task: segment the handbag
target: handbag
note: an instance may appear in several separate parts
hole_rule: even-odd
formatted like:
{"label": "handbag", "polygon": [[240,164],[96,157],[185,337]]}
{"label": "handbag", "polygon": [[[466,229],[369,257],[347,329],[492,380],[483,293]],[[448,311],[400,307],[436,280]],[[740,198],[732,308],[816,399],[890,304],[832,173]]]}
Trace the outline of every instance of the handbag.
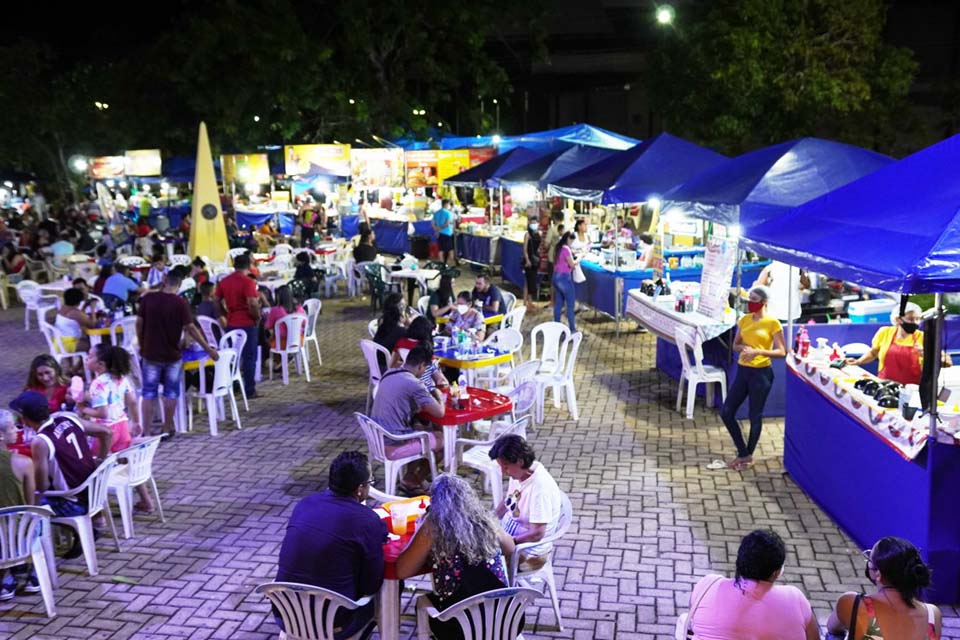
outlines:
{"label": "handbag", "polygon": [[856,596],[855,599],[852,610],[850,623],[847,636],[846,636],[848,640],[855,640],[856,632],[856,626],[858,610],[861,601],[865,594],[861,593]]}
{"label": "handbag", "polygon": [[694,639],[692,624],[693,617],[700,604],[709,591],[724,577],[718,575],[704,590],[688,614],[681,614],[678,618],[677,624],[675,630],[675,640]]}
{"label": "handbag", "polygon": [[586,281],[585,276],[579,263],[576,263],[572,269],[571,273],[572,281],[575,283],[582,283]]}

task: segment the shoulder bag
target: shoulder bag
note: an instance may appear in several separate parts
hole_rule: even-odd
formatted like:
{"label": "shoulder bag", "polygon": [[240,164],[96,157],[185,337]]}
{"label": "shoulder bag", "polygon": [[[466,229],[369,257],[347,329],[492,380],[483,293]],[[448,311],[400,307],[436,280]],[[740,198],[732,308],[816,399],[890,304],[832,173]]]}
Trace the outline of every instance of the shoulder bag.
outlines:
{"label": "shoulder bag", "polygon": [[678,619],[675,634],[676,640],[693,639],[695,638],[692,626],[693,618],[702,601],[707,594],[723,577],[718,575],[704,590],[688,614],[681,615]]}

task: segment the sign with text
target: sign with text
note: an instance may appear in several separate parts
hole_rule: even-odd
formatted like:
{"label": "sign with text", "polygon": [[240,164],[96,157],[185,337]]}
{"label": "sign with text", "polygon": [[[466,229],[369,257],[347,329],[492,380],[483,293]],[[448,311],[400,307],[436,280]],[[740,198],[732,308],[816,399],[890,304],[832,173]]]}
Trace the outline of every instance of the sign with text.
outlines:
{"label": "sign with text", "polygon": [[140,150],[126,150],[124,158],[124,173],[129,176],[159,176],[162,172],[162,163],[160,149],[142,149]]}
{"label": "sign with text", "polygon": [[355,189],[398,188],[404,186],[404,150],[397,148],[379,149],[375,148],[351,149],[350,161],[353,185]]}
{"label": "sign with text", "polygon": [[351,151],[351,146],[347,144],[309,144],[307,145],[288,145],[284,147],[285,171],[287,175],[326,175],[338,177],[346,177],[351,175],[350,159]]}
{"label": "sign with text", "polygon": [[722,320],[727,304],[729,291],[737,259],[738,243],[734,240],[710,235],[707,240],[702,275],[698,312],[713,319]]}
{"label": "sign with text", "polygon": [[438,179],[441,185],[445,179],[458,174],[466,170],[472,166],[470,162],[470,150],[462,149],[464,150],[442,150],[438,152]]}
{"label": "sign with text", "polygon": [[233,154],[221,156],[221,167],[224,184],[240,183],[245,184],[270,184],[270,174],[268,158],[267,154]]}
{"label": "sign with text", "polygon": [[469,165],[471,168],[491,159],[497,155],[496,149],[492,147],[482,147],[480,148],[473,148],[469,149],[469,158],[470,162]]}
{"label": "sign with text", "polygon": [[406,186],[412,188],[434,186],[438,186],[438,151],[434,150],[405,151],[406,177]]}
{"label": "sign with text", "polygon": [[124,173],[124,156],[104,156],[90,158],[89,163],[89,174],[91,178],[95,180],[118,179],[123,177]]}

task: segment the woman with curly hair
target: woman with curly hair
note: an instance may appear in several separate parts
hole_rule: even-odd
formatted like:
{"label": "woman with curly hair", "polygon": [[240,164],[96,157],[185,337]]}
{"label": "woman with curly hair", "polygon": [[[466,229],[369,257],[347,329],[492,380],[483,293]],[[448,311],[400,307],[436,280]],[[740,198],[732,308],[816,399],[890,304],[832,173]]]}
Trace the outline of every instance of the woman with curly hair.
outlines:
{"label": "woman with curly hair", "polygon": [[53,357],[47,354],[43,354],[35,357],[31,363],[26,383],[24,390],[38,391],[44,395],[48,400],[50,412],[62,411],[66,406],[72,404],[72,398],[68,398],[68,381],[64,374],[60,365]]}
{"label": "woman with curly hair", "polygon": [[[441,611],[473,595],[506,587],[508,582],[506,574],[504,556],[514,552],[514,542],[501,528],[488,509],[482,505],[476,493],[466,480],[454,475],[440,474],[435,481],[431,493],[431,502],[422,524],[408,546],[400,555],[397,562],[397,575],[401,579],[422,573],[421,567],[429,563],[433,573],[434,593],[428,596],[435,607]],[[462,640],[463,634],[456,620],[445,622],[430,620],[432,634],[439,640]]]}

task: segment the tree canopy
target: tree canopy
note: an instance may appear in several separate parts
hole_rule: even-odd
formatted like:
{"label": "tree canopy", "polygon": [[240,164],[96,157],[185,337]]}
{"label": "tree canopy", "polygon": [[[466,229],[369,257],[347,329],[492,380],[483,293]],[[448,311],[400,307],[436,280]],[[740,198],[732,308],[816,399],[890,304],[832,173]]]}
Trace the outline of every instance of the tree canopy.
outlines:
{"label": "tree canopy", "polygon": [[674,34],[667,34],[651,61],[651,85],[653,100],[670,128],[731,154],[797,137],[812,135],[840,140],[889,152],[896,152],[897,126],[903,126],[905,101],[917,67],[909,50],[884,43],[885,6],[883,0],[721,0],[711,3],[703,16]]}

